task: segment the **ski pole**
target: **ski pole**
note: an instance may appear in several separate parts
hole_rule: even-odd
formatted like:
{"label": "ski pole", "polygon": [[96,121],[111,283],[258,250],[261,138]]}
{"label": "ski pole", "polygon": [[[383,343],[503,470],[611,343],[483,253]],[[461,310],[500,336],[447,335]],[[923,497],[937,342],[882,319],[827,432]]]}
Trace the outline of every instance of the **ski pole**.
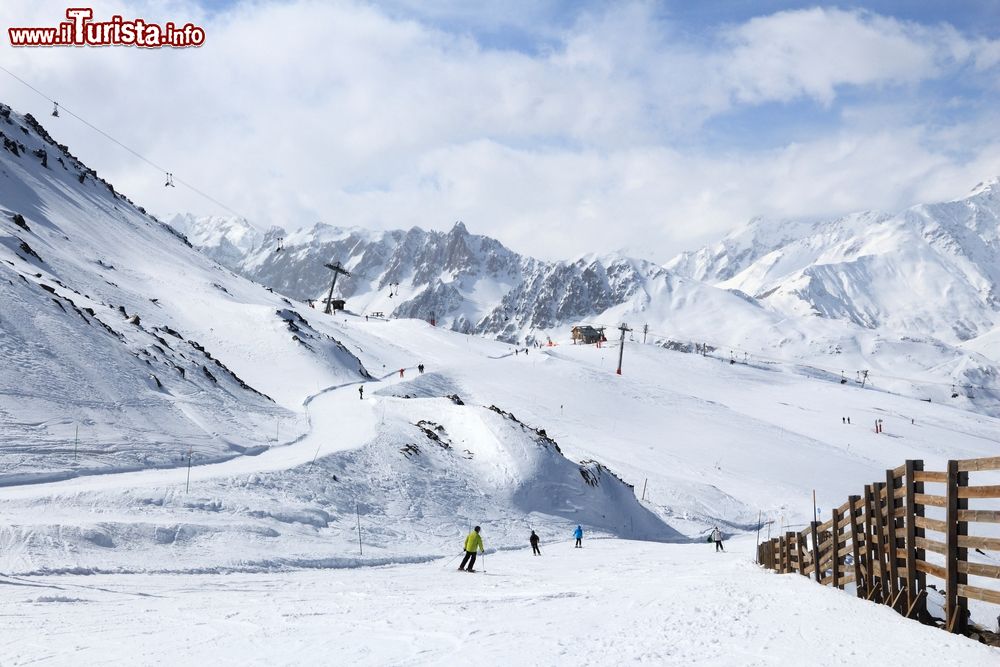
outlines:
{"label": "ski pole", "polygon": [[465,553],[464,550],[457,555],[451,559],[446,563],[444,567],[451,565],[454,561]]}
{"label": "ski pole", "polygon": [[485,551],[484,551],[482,555],[483,561],[483,573],[486,574],[485,559],[486,554]]}

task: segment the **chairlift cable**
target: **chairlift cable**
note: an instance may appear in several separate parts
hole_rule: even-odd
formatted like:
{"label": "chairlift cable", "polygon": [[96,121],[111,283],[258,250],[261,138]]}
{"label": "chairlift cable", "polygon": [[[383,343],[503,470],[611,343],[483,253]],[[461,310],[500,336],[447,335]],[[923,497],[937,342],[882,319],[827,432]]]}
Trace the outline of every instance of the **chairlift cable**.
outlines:
{"label": "chairlift cable", "polygon": [[165,174],[170,174],[172,183],[179,183],[208,201],[242,219],[249,220],[249,218],[188,182],[174,175],[165,168],[145,156],[102,129],[66,107],[58,104],[54,99],[31,84],[4,66],[0,65],[0,71],[4,72],[43,98],[52,103],[60,110],[66,113],[145,163]]}

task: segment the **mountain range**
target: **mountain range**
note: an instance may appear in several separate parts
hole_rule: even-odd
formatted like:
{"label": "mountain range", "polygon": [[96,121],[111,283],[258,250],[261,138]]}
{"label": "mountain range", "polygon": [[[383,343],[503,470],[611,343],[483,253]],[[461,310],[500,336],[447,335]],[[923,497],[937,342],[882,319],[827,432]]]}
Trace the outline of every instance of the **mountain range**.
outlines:
{"label": "mountain range", "polygon": [[261,233],[245,220],[175,215],[166,220],[205,254],[236,272],[295,299],[323,301],[332,277],[325,264],[339,260],[351,273],[337,281],[336,292],[354,313],[423,319],[457,331],[491,337],[514,344],[545,343],[583,322],[605,327],[608,338],[623,335],[613,329],[628,322],[630,341],[638,336],[678,349],[713,348],[734,359],[809,364],[822,371],[857,379],[865,369],[880,376],[883,386],[926,397],[987,400],[995,394],[1000,344],[1000,183],[996,179],[980,184],[959,200],[915,206],[897,213],[861,212],[833,219],[808,221],[753,219],[717,243],[678,255],[664,265],[621,255],[591,255],[552,263],[513,251],[493,238],[471,233],[461,221],[445,232],[419,229],[378,231],[319,224],[290,231],[275,227]]}

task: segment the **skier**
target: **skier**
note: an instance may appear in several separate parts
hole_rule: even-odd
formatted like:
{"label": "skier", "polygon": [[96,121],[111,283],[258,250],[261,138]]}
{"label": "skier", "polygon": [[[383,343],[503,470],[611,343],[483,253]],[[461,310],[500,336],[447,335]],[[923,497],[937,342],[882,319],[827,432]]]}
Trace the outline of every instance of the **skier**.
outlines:
{"label": "skier", "polygon": [[424,366],[422,363],[418,365],[418,370],[420,374],[423,374],[424,372]]}
{"label": "skier", "polygon": [[[484,551],[483,542],[480,533],[480,526],[475,526],[473,531],[466,537],[464,545],[465,555],[459,567],[459,571],[466,570],[469,572],[474,572],[473,568],[477,557],[477,551],[482,554]],[[468,567],[465,566],[468,561]]]}
{"label": "skier", "polygon": [[573,534],[575,541],[575,548],[582,548],[582,542],[583,532],[582,528],[579,524],[575,530]]}
{"label": "skier", "polygon": [[842,417],[842,424],[846,424],[846,418],[844,417]]}
{"label": "skier", "polygon": [[711,536],[712,541],[714,541],[716,548],[716,552],[725,551],[722,541],[723,537],[721,530],[716,526],[713,530]]}
{"label": "skier", "polygon": [[539,538],[536,533],[532,529],[531,535],[529,539],[530,544],[533,550],[533,555],[541,555],[541,553],[538,546],[539,542]]}
{"label": "skier", "polygon": [[404,368],[400,368],[399,371],[399,377],[402,378],[404,377]]}
{"label": "skier", "polygon": [[359,399],[363,401],[364,395],[364,389],[363,385],[359,387]]}

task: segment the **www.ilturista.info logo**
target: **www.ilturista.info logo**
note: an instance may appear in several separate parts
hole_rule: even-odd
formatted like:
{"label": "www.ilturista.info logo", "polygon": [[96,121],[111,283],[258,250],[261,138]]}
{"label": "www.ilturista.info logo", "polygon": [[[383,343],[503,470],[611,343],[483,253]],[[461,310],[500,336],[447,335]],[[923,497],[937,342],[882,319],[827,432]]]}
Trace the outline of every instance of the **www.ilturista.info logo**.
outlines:
{"label": "www.ilturista.info logo", "polygon": [[54,27],[9,27],[8,32],[11,45],[15,47],[94,46],[134,46],[148,48],[171,47],[175,48],[198,47],[204,44],[206,35],[204,29],[191,23],[179,26],[172,22],[160,24],[138,19],[127,20],[117,14],[107,21],[97,22],[92,21],[94,11],[90,8],[70,8],[65,11],[67,20]]}

